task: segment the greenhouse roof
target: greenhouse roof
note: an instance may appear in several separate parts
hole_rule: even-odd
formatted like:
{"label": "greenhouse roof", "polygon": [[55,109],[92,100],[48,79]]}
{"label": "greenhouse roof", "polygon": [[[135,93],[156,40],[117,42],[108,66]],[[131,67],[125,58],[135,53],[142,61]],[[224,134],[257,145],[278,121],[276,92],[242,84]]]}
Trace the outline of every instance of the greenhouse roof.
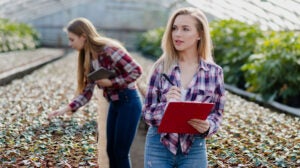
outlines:
{"label": "greenhouse roof", "polygon": [[[263,30],[269,29],[276,30],[300,30],[300,0],[185,0],[190,4],[195,6],[217,19],[227,19],[232,18],[251,24],[258,23]],[[67,9],[80,4],[92,2],[96,0],[0,0],[0,18],[8,18],[13,20],[25,22],[61,11],[67,11]],[[136,0],[113,0],[116,2],[140,2]],[[184,0],[177,0],[178,2],[182,2]]]}
{"label": "greenhouse roof", "polygon": [[191,4],[199,8],[206,13],[207,13],[218,19],[230,19],[230,18],[242,21],[251,24],[259,24],[262,29],[265,30],[269,29],[278,31],[283,30],[300,30],[300,0],[237,0],[186,0]]}
{"label": "greenhouse roof", "polygon": [[26,21],[45,16],[60,11],[64,11],[69,8],[80,4],[89,2],[91,0],[38,0],[1,0],[0,3],[0,18],[8,18],[13,20],[22,21]]}

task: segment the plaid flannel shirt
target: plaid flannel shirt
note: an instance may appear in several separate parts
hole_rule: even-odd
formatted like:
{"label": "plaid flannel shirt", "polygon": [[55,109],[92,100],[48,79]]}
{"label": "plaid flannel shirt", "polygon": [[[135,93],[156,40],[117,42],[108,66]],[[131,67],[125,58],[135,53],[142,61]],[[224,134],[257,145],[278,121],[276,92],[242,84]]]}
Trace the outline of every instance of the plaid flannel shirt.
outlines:
{"label": "plaid flannel shirt", "polygon": [[[197,136],[210,136],[217,132],[221,122],[223,114],[225,101],[225,93],[223,77],[223,71],[221,67],[215,64],[208,63],[202,60],[201,59],[198,70],[189,84],[185,98],[186,101],[193,101],[214,103],[214,106],[212,110],[207,119],[211,125],[208,132],[206,135],[198,133],[200,134]],[[162,64],[158,64],[154,69],[150,79],[143,108],[143,116],[145,121],[149,126],[153,126],[158,127],[164,114],[164,112],[167,102],[165,95],[169,89],[172,85],[164,78],[163,78],[161,74],[163,66]],[[188,154],[194,140],[195,135],[191,134],[182,134],[175,136],[176,134],[161,133],[161,142],[175,155],[180,144],[181,149],[184,154]],[[181,86],[180,81],[180,70],[178,64],[174,64],[171,68],[170,73],[166,75],[168,75],[173,83],[179,87]],[[174,143],[174,138],[178,137],[179,137],[179,144],[177,140]]]}
{"label": "plaid flannel shirt", "polygon": [[[118,92],[120,89],[124,89],[129,87],[136,88],[135,84],[129,85],[133,83],[139,78],[142,73],[142,69],[138,63],[133,60],[127,53],[120,49],[115,47],[105,46],[102,52],[98,53],[99,57],[98,58],[99,65],[104,68],[113,71],[117,76],[111,79],[113,85],[110,87],[106,87],[102,88],[98,86],[99,88],[103,89],[103,95],[106,99],[111,100],[119,100]],[[73,99],[73,100],[69,105],[74,113],[78,108],[79,108],[86,104],[91,98],[93,94],[94,86],[97,84],[93,81],[87,82],[87,84],[82,93]],[[95,70],[91,62],[91,72]]]}

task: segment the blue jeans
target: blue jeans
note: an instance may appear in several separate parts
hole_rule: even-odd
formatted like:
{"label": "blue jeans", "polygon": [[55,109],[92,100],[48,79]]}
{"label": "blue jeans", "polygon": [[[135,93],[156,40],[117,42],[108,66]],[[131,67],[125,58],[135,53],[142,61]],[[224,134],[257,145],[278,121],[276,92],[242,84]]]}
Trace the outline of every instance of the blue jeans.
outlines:
{"label": "blue jeans", "polygon": [[131,166],[129,151],[136,133],[137,127],[140,120],[142,104],[141,106],[141,100],[139,94],[137,90],[128,89],[124,89],[119,92],[119,100],[110,102],[108,115],[107,120],[107,152],[109,159],[110,168],[130,168]]}
{"label": "blue jeans", "polygon": [[144,167],[145,168],[206,168],[207,166],[207,162],[206,143],[205,139],[196,136],[191,148],[188,154],[184,155],[179,148],[177,153],[178,154],[174,155],[160,142],[160,135],[157,131],[157,127],[149,127],[146,138],[145,150]]}

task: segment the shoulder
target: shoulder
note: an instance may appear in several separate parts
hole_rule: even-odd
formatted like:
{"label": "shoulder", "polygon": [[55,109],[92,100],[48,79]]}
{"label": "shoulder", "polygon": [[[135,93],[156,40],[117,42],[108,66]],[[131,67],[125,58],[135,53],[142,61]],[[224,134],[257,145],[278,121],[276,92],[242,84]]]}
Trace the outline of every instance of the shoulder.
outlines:
{"label": "shoulder", "polygon": [[164,67],[163,63],[164,64],[162,59],[159,59],[154,63],[152,68],[154,72],[162,72],[163,70],[163,65]]}
{"label": "shoulder", "polygon": [[125,50],[127,49],[122,49],[124,48],[109,45],[105,45],[103,49],[106,55],[112,57],[110,58],[114,60],[125,59],[131,59],[131,58],[130,54]]}
{"label": "shoulder", "polygon": [[109,45],[105,45],[103,48],[103,50],[107,55],[111,55],[114,54],[114,53],[119,51],[120,49],[120,48],[113,46]]}
{"label": "shoulder", "polygon": [[205,70],[219,72],[223,72],[223,71],[222,67],[217,64],[214,62],[210,62],[202,60],[201,61],[201,65]]}

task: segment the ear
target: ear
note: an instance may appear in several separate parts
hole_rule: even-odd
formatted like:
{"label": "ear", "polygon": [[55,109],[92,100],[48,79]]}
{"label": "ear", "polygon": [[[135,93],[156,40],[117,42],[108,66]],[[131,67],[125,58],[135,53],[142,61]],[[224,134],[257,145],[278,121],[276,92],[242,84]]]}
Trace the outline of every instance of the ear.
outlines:
{"label": "ear", "polygon": [[201,40],[201,36],[202,37],[204,32],[203,31],[202,29],[198,35],[200,36],[196,39],[199,40]]}
{"label": "ear", "polygon": [[83,33],[80,37],[84,39],[85,41],[87,37],[86,34]]}

